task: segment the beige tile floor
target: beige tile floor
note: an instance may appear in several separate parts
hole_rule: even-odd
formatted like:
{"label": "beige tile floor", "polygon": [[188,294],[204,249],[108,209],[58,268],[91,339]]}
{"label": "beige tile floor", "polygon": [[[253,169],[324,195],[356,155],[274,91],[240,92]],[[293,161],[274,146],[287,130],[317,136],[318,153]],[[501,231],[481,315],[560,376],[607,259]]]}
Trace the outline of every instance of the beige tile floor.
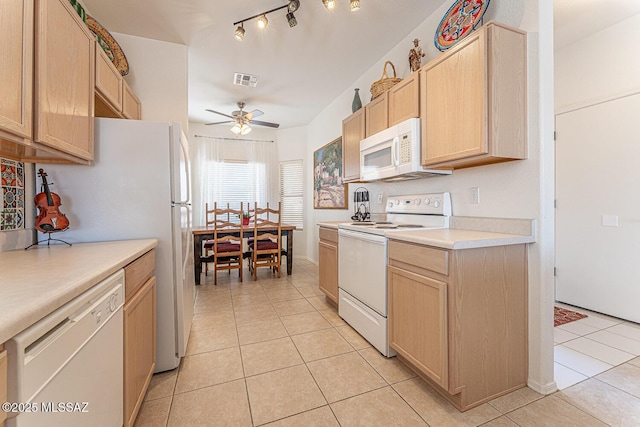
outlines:
{"label": "beige tile floor", "polygon": [[136,426],[180,426],[203,425],[238,426],[411,426],[555,426],[640,425],[640,357],[635,357],[624,363],[551,395],[543,396],[526,387],[463,413],[459,412],[397,360],[383,357],[338,316],[336,311],[317,288],[317,267],[309,262],[296,259],[294,274],[277,279],[266,269],[261,269],[259,280],[238,282],[236,274],[219,273],[218,286],[214,286],[211,274],[199,288],[195,315],[187,353],[178,369],[154,375],[137,420]]}

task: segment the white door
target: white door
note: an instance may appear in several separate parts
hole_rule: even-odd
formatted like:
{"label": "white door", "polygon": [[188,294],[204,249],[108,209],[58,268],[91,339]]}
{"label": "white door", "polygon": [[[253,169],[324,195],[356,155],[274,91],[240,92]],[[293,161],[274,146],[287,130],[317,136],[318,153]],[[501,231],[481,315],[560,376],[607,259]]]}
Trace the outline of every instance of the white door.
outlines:
{"label": "white door", "polygon": [[556,195],[557,199],[556,218],[556,300],[640,323],[640,311],[637,306],[640,299],[640,199],[635,193],[640,190],[640,135],[638,131],[638,112],[640,108],[640,93],[556,116]]}

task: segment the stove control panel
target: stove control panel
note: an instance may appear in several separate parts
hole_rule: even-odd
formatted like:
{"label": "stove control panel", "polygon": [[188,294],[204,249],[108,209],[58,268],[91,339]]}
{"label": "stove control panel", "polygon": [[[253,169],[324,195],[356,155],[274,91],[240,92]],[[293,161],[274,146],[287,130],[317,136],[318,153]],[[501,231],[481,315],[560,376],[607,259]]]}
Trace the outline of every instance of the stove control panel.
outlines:
{"label": "stove control panel", "polygon": [[396,196],[390,196],[387,201],[386,214],[394,213],[421,214],[426,215],[436,215],[451,216],[452,212],[450,194],[451,193],[446,192],[442,193],[437,193],[419,194]]}

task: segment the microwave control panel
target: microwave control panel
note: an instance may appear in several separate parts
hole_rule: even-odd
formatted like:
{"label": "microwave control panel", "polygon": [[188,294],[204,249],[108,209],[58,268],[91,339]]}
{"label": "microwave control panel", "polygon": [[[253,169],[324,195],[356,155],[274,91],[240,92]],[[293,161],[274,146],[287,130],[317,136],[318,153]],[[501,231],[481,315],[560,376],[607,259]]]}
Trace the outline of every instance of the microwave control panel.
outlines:
{"label": "microwave control panel", "polygon": [[401,135],[400,134],[399,151],[399,164],[405,164],[413,162],[411,156],[412,154],[412,148],[411,133],[406,133]]}

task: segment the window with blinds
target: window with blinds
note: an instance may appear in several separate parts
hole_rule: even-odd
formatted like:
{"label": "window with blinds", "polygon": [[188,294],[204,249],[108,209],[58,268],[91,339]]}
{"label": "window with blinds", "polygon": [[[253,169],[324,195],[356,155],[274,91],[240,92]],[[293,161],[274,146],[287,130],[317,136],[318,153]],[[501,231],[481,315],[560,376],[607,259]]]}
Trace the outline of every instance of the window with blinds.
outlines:
{"label": "window with blinds", "polygon": [[226,160],[222,162],[216,162],[216,173],[210,175],[209,179],[212,180],[211,186],[216,182],[225,184],[218,186],[218,195],[217,200],[219,205],[226,207],[227,202],[233,208],[239,208],[242,201],[244,210],[248,210],[247,202],[252,204],[257,201],[259,205],[265,205],[267,200],[266,175],[266,168],[264,163],[257,163],[234,160]]}
{"label": "window with blinds", "polygon": [[303,160],[290,161],[280,162],[280,181],[279,183],[282,214],[282,222],[287,224],[294,225],[299,229],[303,229]]}

